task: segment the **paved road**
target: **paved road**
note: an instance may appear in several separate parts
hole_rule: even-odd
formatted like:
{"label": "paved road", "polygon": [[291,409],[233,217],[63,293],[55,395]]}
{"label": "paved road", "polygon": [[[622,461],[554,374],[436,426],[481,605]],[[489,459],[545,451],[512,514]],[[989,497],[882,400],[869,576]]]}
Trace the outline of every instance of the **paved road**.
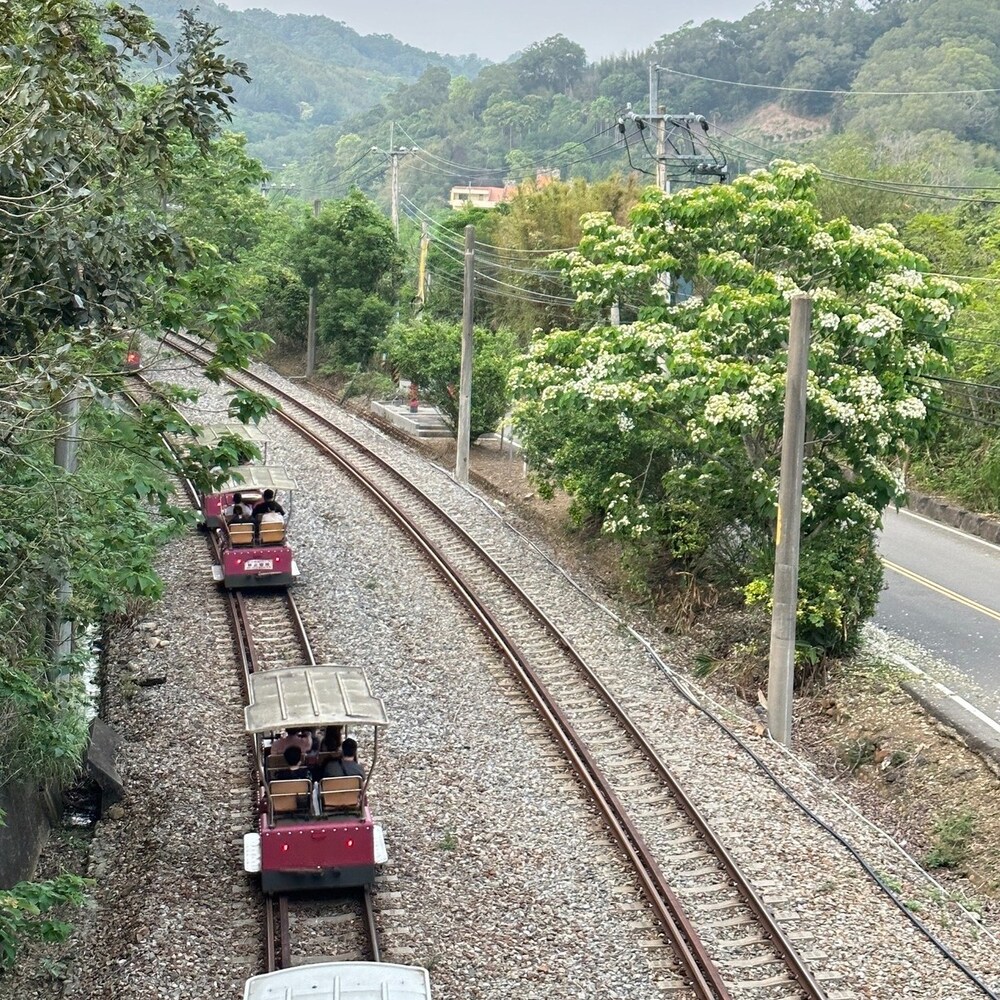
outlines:
{"label": "paved road", "polygon": [[883,591],[875,620],[876,625],[912,640],[958,670],[942,680],[994,719],[1000,720],[1000,547],[991,544],[925,518],[906,512],[887,511],[879,548],[885,562],[887,590]]}

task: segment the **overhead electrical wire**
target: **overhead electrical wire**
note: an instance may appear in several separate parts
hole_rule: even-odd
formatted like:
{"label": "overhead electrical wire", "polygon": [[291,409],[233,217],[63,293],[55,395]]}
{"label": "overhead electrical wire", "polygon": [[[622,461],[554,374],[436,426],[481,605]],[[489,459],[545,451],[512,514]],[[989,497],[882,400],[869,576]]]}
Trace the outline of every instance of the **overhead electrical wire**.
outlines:
{"label": "overhead electrical wire", "polygon": [[722,84],[727,86],[807,94],[854,96],[881,96],[890,97],[979,95],[983,94],[1000,93],[1000,88],[932,91],[882,91],[828,90],[748,83],[709,77],[684,72],[666,67],[656,67],[659,71],[691,79]]}
{"label": "overhead electrical wire", "polygon": [[[502,247],[476,240],[476,249],[485,248],[490,251],[498,250],[513,254],[537,254],[548,255],[562,252],[566,253],[576,251],[578,247],[560,248],[551,250],[525,249],[513,247]],[[410,199],[402,194],[401,201],[412,209],[420,221],[426,221],[430,226],[450,235],[454,240],[458,241],[458,235],[419,207]],[[464,250],[464,244],[457,248]]]}
{"label": "overhead electrical wire", "polygon": [[[905,181],[883,181],[875,179],[858,178],[832,171],[816,165],[821,177],[829,181],[876,191],[947,201],[980,205],[989,205],[1000,204],[998,200],[944,194],[922,190],[915,190]],[[775,159],[789,159],[746,137],[738,135],[716,125],[716,130],[732,138],[762,151],[766,157],[718,144],[731,155],[760,162],[765,164]],[[940,189],[945,192],[950,189],[947,185],[942,185]],[[991,188],[975,190],[1000,190]]]}

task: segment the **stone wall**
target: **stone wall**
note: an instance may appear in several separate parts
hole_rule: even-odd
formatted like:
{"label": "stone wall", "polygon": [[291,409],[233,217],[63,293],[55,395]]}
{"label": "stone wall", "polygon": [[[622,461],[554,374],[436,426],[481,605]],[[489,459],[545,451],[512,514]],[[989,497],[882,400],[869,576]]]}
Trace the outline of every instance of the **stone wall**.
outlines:
{"label": "stone wall", "polygon": [[968,511],[945,501],[911,491],[908,495],[906,505],[908,510],[944,524],[951,526],[995,544],[1000,544],[1000,519]]}
{"label": "stone wall", "polygon": [[5,825],[0,828],[0,888],[8,888],[20,881],[31,878],[41,849],[49,834],[50,824],[58,818],[58,804],[50,793],[32,784],[10,784],[0,789],[0,807],[3,811]]}

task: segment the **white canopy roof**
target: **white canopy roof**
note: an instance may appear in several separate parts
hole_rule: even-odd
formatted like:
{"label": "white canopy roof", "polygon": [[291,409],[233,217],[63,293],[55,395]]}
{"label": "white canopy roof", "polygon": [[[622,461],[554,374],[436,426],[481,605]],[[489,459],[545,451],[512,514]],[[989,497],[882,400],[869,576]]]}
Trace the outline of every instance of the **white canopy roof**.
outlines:
{"label": "white canopy roof", "polygon": [[307,964],[253,977],[246,982],[243,1000],[347,1000],[427,1000],[431,998],[429,976],[424,968],[384,963],[354,962]]}
{"label": "white canopy roof", "polygon": [[374,696],[363,669],[330,664],[299,668],[279,668],[257,672],[250,676],[250,703],[245,709],[246,733],[274,732],[281,729],[312,728],[324,725],[386,725],[388,721],[382,700]]}
{"label": "white canopy roof", "polygon": [[212,446],[218,443],[220,439],[226,435],[230,435],[242,438],[256,445],[262,449],[268,443],[268,438],[259,426],[237,422],[223,422],[225,423],[203,425],[195,428],[193,435],[198,443],[208,446]]}
{"label": "white canopy roof", "polygon": [[253,489],[294,490],[296,485],[294,480],[281,467],[267,466],[242,465],[233,467],[230,471],[230,478],[215,491],[220,493],[243,489]]}

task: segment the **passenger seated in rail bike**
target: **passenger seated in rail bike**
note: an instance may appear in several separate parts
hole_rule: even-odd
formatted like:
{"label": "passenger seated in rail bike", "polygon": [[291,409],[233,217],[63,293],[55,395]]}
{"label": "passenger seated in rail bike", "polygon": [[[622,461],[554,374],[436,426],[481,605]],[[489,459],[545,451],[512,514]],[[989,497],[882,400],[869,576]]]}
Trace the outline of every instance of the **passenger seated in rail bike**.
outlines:
{"label": "passenger seated in rail bike", "polygon": [[305,778],[311,779],[311,772],[305,761],[305,757],[301,749],[295,745],[291,745],[282,753],[287,766],[274,771],[270,776],[271,780],[291,780]]}
{"label": "passenger seated in rail bike", "polygon": [[262,500],[253,507],[253,516],[255,521],[260,522],[263,515],[273,513],[284,516],[285,512],[283,507],[275,500],[274,490],[265,488]]}
{"label": "passenger seated in rail bike", "polygon": [[357,742],[352,738],[348,737],[342,744],[342,756],[338,759],[331,759],[323,766],[322,777],[338,777],[356,775],[364,780],[365,774],[364,768],[357,760]]}
{"label": "passenger seated in rail bike", "polygon": [[233,496],[233,502],[224,509],[223,514],[227,523],[243,523],[251,520],[253,511],[251,505],[245,502],[241,493],[235,493]]}
{"label": "passenger seated in rail bike", "polygon": [[313,736],[311,731],[307,729],[290,730],[286,735],[276,740],[269,749],[272,755],[283,755],[288,748],[296,745],[303,756],[311,752],[313,745]]}

